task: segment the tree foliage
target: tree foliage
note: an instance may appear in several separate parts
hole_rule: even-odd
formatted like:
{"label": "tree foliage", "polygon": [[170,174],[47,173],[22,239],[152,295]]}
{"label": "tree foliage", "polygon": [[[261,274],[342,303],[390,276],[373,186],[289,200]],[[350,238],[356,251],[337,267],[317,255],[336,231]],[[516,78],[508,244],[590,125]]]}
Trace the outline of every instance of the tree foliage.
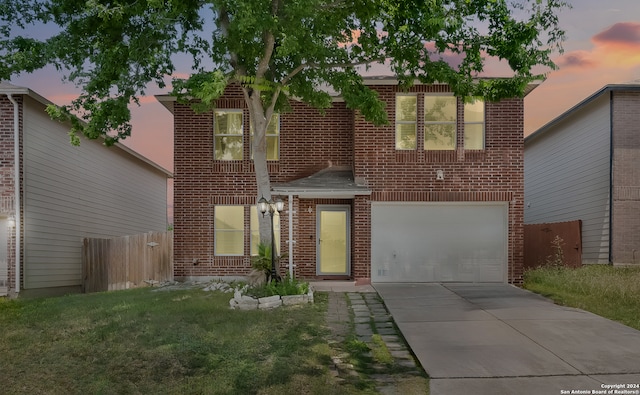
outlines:
{"label": "tree foliage", "polygon": [[[259,195],[270,197],[269,176],[267,171],[265,130],[273,112],[287,110],[287,98],[293,97],[320,109],[331,106],[330,89],[341,95],[348,107],[359,110],[367,120],[380,125],[387,121],[383,104],[365,84],[357,69],[377,63],[385,63],[403,86],[408,87],[416,81],[423,83],[447,83],[459,97],[483,96],[487,101],[522,95],[528,82],[543,77],[540,73],[555,68],[550,55],[560,48],[564,33],[558,24],[557,11],[568,5],[562,0],[148,0],[0,0],[0,79],[8,79],[15,74],[53,65],[81,89],[81,95],[68,106],[49,108],[53,118],[72,121],[72,138],[79,132],[90,138],[104,137],[107,146],[131,134],[129,105],[137,103],[150,83],[165,88],[166,78],[177,71],[177,62],[186,55],[190,58],[189,78],[172,80],[173,92],[181,100],[189,100],[200,112],[210,109],[229,83],[241,83],[256,137],[253,151]],[[476,79],[485,70],[487,58],[500,59],[512,69],[512,76],[500,79]],[[31,34],[44,23],[54,32],[45,38]],[[447,56],[458,59],[452,65]]]}
{"label": "tree foliage", "polygon": [[[382,105],[365,85],[354,66],[385,62],[405,87],[417,80],[423,83],[441,82],[449,84],[458,96],[483,96],[489,100],[522,94],[527,83],[542,76],[536,73],[536,66],[555,67],[550,56],[564,38],[555,13],[566,4],[559,0],[363,0],[71,0],[0,0],[0,79],[9,79],[13,74],[32,71],[51,64],[63,71],[66,78],[82,88],[82,94],[70,105],[50,112],[59,119],[76,113],[86,122],[73,125],[92,139],[105,135],[109,144],[130,135],[128,106],[138,100],[150,83],[165,88],[166,77],[176,71],[176,54],[191,55],[190,78],[173,82],[174,94],[200,100],[200,110],[207,110],[230,82],[240,82],[259,98],[263,113],[286,106],[286,97],[296,97],[318,108],[327,108],[331,102],[325,88],[330,87],[341,95],[350,107],[358,109],[371,121],[382,124],[386,120]],[[511,78],[478,81],[475,77],[484,70],[487,56],[502,59],[514,70]],[[37,38],[30,34],[34,26],[43,23],[58,27],[49,37]],[[458,64],[450,65],[442,56],[444,52],[461,56]]]}

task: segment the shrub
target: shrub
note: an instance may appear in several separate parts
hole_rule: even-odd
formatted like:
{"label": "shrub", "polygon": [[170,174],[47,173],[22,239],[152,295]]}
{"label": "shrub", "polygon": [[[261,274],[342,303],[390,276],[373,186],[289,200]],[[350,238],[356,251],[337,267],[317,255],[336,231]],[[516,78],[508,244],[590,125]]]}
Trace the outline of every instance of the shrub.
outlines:
{"label": "shrub", "polygon": [[262,285],[248,288],[246,292],[247,295],[260,298],[260,297],[264,297],[278,295],[282,296],[293,295],[303,295],[309,293],[309,283],[290,278],[286,275],[280,282],[272,281]]}
{"label": "shrub", "polygon": [[[264,273],[266,278],[270,279],[271,274],[272,262],[272,248],[270,244],[261,243],[258,244],[258,254],[252,257],[251,260],[253,269]],[[283,254],[275,257],[276,262],[276,269],[279,265],[280,260],[287,257],[287,254]]]}
{"label": "shrub", "polygon": [[553,254],[549,255],[546,260],[545,265],[546,266],[554,268],[560,268],[565,266],[563,247],[565,245],[564,241],[560,236],[556,235],[554,239],[551,242]]}

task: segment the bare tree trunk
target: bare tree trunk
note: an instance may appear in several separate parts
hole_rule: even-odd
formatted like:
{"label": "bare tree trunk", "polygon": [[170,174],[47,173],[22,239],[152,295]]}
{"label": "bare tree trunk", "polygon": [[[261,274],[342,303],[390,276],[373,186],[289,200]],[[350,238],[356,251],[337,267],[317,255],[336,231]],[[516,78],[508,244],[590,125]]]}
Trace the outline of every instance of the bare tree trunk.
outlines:
{"label": "bare tree trunk", "polygon": [[[265,114],[265,110],[260,97],[260,93],[250,88],[243,88],[246,100],[253,125],[253,138],[252,149],[257,189],[256,203],[262,196],[269,201],[272,200],[270,184],[270,178],[267,165],[266,140],[266,130],[273,111],[268,109],[269,114]],[[258,217],[260,238],[261,242],[271,246],[271,220],[269,212],[263,216],[259,213]]]}

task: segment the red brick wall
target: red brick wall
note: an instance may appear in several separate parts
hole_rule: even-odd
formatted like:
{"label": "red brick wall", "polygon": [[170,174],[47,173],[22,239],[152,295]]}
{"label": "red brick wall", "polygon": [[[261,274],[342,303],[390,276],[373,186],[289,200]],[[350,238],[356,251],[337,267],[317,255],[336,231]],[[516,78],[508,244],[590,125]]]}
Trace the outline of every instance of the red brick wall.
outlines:
{"label": "red brick wall", "polygon": [[640,92],[614,92],[613,111],[613,202],[612,225],[612,260],[614,264],[640,264],[640,110]]}
{"label": "red brick wall", "polygon": [[[381,127],[374,127],[359,116],[355,120],[354,144],[355,148],[355,177],[363,179],[372,190],[371,201],[509,201],[508,276],[510,282],[520,283],[522,279],[523,251],[523,200],[524,192],[523,169],[523,124],[524,116],[523,101],[518,99],[504,100],[498,103],[486,103],[486,128],[485,151],[464,151],[463,146],[463,104],[459,101],[458,112],[457,149],[453,151],[424,151],[423,146],[423,97],[426,92],[447,92],[447,86],[418,86],[410,90],[418,95],[418,148],[413,151],[395,151],[395,98],[399,88],[392,86],[377,86],[376,90],[380,93],[380,98],[386,102],[390,123]],[[368,218],[364,216],[356,220],[355,226],[362,238],[370,238]],[[444,170],[444,181],[436,181],[436,170]]]}
{"label": "red brick wall", "polygon": [[[375,87],[388,103],[389,125],[377,128],[345,108],[344,103],[337,103],[323,115],[316,110],[299,103],[292,103],[293,112],[281,114],[280,160],[269,164],[272,182],[284,182],[306,176],[330,165],[346,165],[354,168],[356,178],[365,182],[373,192],[372,197],[360,196],[352,200],[328,200],[294,199],[294,253],[297,275],[306,278],[315,276],[316,243],[315,238],[316,204],[350,204],[352,209],[352,277],[357,278],[370,278],[370,201],[398,200],[421,201],[509,201],[509,281],[520,282],[522,277],[523,219],[523,100],[511,100],[487,104],[486,127],[486,150],[466,152],[462,149],[445,153],[425,152],[420,144],[417,150],[409,152],[395,151],[394,113],[396,88],[391,86]],[[188,106],[176,104],[174,112],[175,131],[174,232],[175,276],[220,275],[238,275],[248,272],[250,265],[248,257],[213,257],[213,206],[217,204],[239,204],[249,206],[255,202],[255,180],[249,152],[248,129],[249,118],[240,90],[234,87],[218,103],[218,108],[244,108],[245,132],[244,157],[243,161],[217,162],[213,160],[212,113],[194,114]],[[282,250],[287,251],[288,214],[282,212]],[[446,86],[413,88],[415,92],[446,91]],[[435,182],[436,169],[445,170],[445,182]],[[249,252],[248,219],[246,214],[245,233],[245,252]],[[458,131],[458,146],[462,148],[462,123]],[[282,262],[285,271],[287,262]]]}
{"label": "red brick wall", "polygon": [[[217,204],[233,204],[246,205],[245,242],[245,253],[249,251],[249,225],[248,206],[255,204],[257,187],[250,154],[249,131],[249,114],[239,87],[230,87],[216,106],[221,109],[244,109],[244,159],[240,161],[213,161],[213,112],[196,114],[186,105],[174,104],[174,154],[175,158],[174,185],[174,260],[175,276],[236,275],[246,274],[250,269],[249,257],[217,257],[213,255],[213,206]],[[342,103],[336,103],[322,115],[318,110],[297,102],[292,102],[293,112],[281,114],[280,133],[280,161],[268,163],[272,182],[284,182],[310,175],[323,168],[330,166],[352,166],[352,112]],[[299,240],[295,252],[296,263],[303,275],[315,275],[315,267],[311,273],[308,263],[315,259],[315,244],[312,250],[301,249]],[[281,251],[289,250],[286,242],[288,235],[287,213],[283,212],[281,220],[282,226]],[[301,217],[300,226],[306,232],[307,223]],[[285,200],[285,210],[289,209]],[[282,262],[283,268],[288,263]]]}

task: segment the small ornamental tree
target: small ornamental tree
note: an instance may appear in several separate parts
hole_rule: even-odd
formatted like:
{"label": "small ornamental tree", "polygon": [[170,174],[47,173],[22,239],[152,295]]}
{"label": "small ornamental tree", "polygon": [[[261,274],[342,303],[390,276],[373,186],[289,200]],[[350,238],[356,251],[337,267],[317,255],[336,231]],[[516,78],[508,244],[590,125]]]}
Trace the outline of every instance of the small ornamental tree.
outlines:
{"label": "small ornamental tree", "polygon": [[[165,88],[165,79],[176,71],[176,59],[184,55],[191,56],[190,78],[172,80],[173,92],[181,101],[190,101],[198,111],[209,111],[229,83],[240,83],[254,130],[253,159],[259,197],[271,198],[265,132],[273,112],[287,111],[288,99],[293,97],[319,109],[330,107],[331,100],[326,88],[331,88],[342,96],[348,107],[360,111],[368,121],[381,125],[387,121],[383,105],[374,92],[365,86],[356,68],[384,62],[402,86],[408,87],[417,80],[422,83],[447,83],[459,97],[481,96],[490,101],[523,95],[527,83],[543,77],[542,72],[556,68],[549,55],[560,48],[565,33],[558,26],[557,11],[567,6],[563,0],[139,0],[0,0],[0,79],[8,79],[15,74],[53,65],[81,89],[81,94],[68,106],[48,108],[51,117],[71,122],[71,142],[78,145],[80,133],[91,139],[102,137],[108,146],[131,134],[129,104],[138,102],[150,83]],[[510,78],[483,80],[475,78],[485,70],[487,58],[499,59],[511,68]],[[36,38],[29,33],[42,24],[53,25],[55,32],[48,37]],[[270,243],[269,220],[260,217],[261,242]],[[457,64],[450,64],[443,59],[445,52],[459,57]]]}

